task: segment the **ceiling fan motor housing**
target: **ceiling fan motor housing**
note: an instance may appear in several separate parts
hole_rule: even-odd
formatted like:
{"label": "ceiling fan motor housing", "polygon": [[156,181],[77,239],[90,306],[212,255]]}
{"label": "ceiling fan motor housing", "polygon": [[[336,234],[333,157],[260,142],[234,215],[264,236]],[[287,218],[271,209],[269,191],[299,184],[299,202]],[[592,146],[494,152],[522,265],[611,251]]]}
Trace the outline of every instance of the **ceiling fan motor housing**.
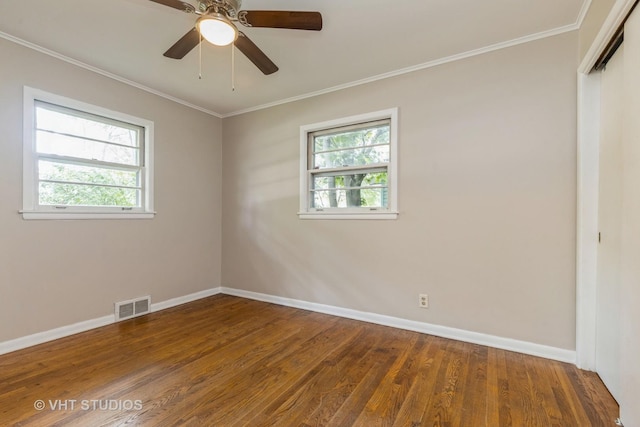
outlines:
{"label": "ceiling fan motor housing", "polygon": [[237,19],[237,13],[241,7],[242,0],[200,0],[199,3],[199,8],[203,13],[209,11],[217,9],[219,10],[223,10],[227,16],[231,19]]}

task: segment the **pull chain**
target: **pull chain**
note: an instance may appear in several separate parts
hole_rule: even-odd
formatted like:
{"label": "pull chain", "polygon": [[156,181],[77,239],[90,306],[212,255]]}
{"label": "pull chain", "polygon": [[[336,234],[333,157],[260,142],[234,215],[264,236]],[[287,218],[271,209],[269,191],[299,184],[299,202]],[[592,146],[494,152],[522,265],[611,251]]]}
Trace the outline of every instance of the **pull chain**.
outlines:
{"label": "pull chain", "polygon": [[232,91],[235,91],[235,43],[231,43],[231,67],[232,65],[231,74],[231,85]]}
{"label": "pull chain", "polygon": [[203,34],[199,33],[199,78],[201,81],[202,77],[202,35]]}

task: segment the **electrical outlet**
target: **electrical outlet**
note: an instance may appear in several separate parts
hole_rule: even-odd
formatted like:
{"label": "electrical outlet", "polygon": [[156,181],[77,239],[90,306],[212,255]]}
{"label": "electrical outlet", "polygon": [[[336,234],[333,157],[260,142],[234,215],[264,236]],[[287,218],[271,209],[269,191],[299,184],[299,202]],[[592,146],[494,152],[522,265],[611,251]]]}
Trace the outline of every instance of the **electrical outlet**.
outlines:
{"label": "electrical outlet", "polygon": [[428,308],[429,304],[428,294],[419,294],[419,307],[422,308]]}

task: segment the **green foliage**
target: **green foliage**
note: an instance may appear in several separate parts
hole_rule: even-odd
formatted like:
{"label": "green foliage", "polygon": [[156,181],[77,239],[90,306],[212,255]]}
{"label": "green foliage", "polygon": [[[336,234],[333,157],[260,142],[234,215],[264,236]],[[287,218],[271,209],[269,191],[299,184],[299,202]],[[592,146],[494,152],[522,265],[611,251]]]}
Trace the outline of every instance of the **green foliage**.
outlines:
{"label": "green foliage", "polygon": [[135,186],[135,174],[124,171],[71,165],[45,162],[41,162],[41,178],[46,179],[65,182],[66,183],[50,182],[41,182],[39,189],[39,202],[43,205],[97,206],[112,206],[133,207],[138,206],[138,190],[134,189],[77,184],[73,183],[86,183]]}
{"label": "green foliage", "polygon": [[45,205],[93,206],[111,206],[134,207],[138,205],[136,198],[137,191],[128,189],[64,184],[40,183],[40,204]]}

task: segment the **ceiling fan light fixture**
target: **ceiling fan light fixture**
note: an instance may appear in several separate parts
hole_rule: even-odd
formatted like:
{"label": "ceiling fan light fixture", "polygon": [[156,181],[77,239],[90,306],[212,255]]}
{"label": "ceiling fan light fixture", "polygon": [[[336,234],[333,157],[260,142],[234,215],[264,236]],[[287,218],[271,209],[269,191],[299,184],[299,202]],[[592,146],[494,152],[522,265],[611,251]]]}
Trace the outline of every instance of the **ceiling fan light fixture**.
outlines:
{"label": "ceiling fan light fixture", "polygon": [[219,46],[225,46],[234,42],[238,36],[238,32],[236,28],[227,17],[219,13],[211,13],[199,18],[196,25],[202,37],[212,44]]}

